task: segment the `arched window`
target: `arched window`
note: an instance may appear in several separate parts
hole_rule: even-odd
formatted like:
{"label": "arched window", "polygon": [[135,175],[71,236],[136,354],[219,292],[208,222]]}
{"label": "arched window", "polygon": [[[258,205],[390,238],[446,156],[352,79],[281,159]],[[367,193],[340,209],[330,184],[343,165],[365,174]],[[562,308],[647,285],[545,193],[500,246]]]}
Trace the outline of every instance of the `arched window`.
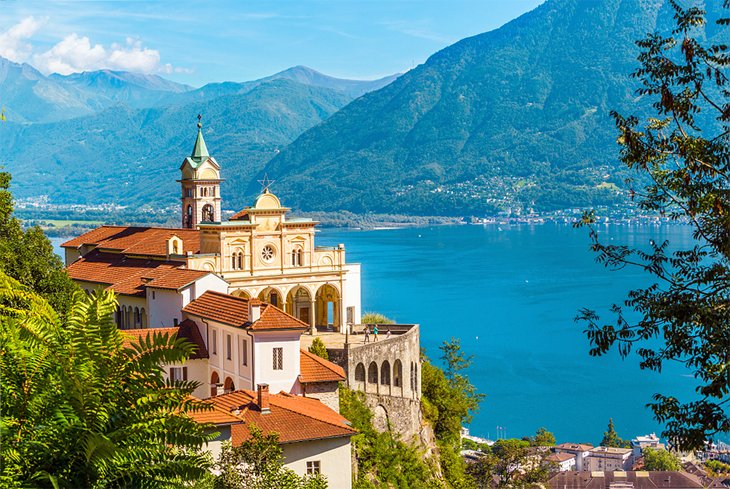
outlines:
{"label": "arched window", "polygon": [[381,370],[381,376],[380,383],[384,385],[390,385],[390,365],[388,361],[387,360],[382,363]]}
{"label": "arched window", "polygon": [[235,253],[233,253],[231,257],[231,268],[235,270],[236,268],[237,270],[237,254]]}
{"label": "arched window", "polygon": [[202,215],[201,217],[203,222],[215,222],[215,218],[213,206],[209,204],[207,204],[203,207],[202,211]]}
{"label": "arched window", "polygon": [[303,249],[299,246],[298,246],[293,250],[292,251],[292,266],[302,266],[303,264]]}
{"label": "arched window", "polygon": [[141,321],[140,320],[140,312],[138,307],[135,307],[134,310],[134,323],[133,323],[135,327],[139,327]]}
{"label": "arched window", "polygon": [[224,391],[227,393],[233,392],[235,390],[235,386],[233,381],[230,377],[226,377],[224,384]]}
{"label": "arched window", "polygon": [[379,383],[378,382],[378,368],[376,363],[375,362],[371,362],[368,368],[368,383],[375,384]]}
{"label": "arched window", "polygon": [[219,375],[214,370],[211,376],[211,397],[215,397],[217,394],[218,385],[220,382]]}
{"label": "arched window", "polygon": [[243,269],[243,253],[241,252],[240,251],[237,255],[237,263],[238,269]]}
{"label": "arched window", "polygon": [[193,222],[193,212],[192,205],[189,204],[186,211],[184,227],[188,228],[192,228]]}
{"label": "arched window", "polygon": [[355,370],[355,381],[361,382],[365,382],[365,369],[363,364],[359,362]]}
{"label": "arched window", "polygon": [[140,327],[143,328],[147,328],[147,321],[146,312],[144,308],[140,308]]}
{"label": "arched window", "polygon": [[402,364],[400,360],[396,360],[393,367],[393,385],[396,387],[402,387]]}

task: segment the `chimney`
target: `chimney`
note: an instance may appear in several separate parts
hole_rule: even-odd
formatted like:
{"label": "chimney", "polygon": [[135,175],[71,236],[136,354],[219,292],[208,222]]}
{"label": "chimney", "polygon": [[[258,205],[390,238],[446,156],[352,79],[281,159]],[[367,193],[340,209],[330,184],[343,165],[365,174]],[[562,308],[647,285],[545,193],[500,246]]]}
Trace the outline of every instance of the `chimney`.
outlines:
{"label": "chimney", "polygon": [[269,388],[268,384],[257,384],[257,403],[262,414],[266,414],[270,413],[269,396]]}
{"label": "chimney", "polygon": [[254,298],[248,300],[249,308],[249,323],[253,323],[260,319],[261,315],[261,300]]}

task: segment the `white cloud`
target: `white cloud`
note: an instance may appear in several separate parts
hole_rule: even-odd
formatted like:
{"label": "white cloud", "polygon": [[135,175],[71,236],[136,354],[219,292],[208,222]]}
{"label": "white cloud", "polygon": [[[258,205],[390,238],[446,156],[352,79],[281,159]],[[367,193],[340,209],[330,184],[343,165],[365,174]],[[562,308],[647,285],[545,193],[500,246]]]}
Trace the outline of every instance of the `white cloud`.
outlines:
{"label": "white cloud", "polygon": [[[142,46],[142,41],[127,37],[125,44],[113,43],[109,49],[100,44],[93,44],[88,37],[80,37],[74,32],[46,52],[33,57],[34,65],[41,71],[47,73],[59,73],[65,75],[76,72],[109,69],[146,73],[163,72],[168,72],[167,65],[161,67],[159,51]],[[170,65],[168,70],[175,70]]]}
{"label": "white cloud", "polygon": [[29,59],[32,52],[32,48],[31,44],[27,42],[33,35],[47,20],[47,18],[42,18],[38,19],[32,16],[25,18],[20,22],[4,32],[0,33],[0,55],[14,62],[23,62]]}

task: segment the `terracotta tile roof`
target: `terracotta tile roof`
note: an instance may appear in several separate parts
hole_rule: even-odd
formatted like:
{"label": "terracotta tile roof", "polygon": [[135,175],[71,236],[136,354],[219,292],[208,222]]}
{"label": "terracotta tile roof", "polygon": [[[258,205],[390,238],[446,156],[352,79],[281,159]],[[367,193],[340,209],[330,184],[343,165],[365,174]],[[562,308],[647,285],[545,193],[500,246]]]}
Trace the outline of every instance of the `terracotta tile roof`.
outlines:
{"label": "terracotta tile roof", "polygon": [[328,438],[349,437],[357,433],[342,416],[315,399],[281,393],[269,395],[270,412],[265,414],[261,413],[256,403],[256,393],[248,390],[240,390],[211,398],[207,400],[221,409],[236,415],[241,418],[243,423],[231,426],[233,446],[239,445],[250,437],[248,425],[253,423],[265,434],[278,432],[280,444]]}
{"label": "terracotta tile roof", "polygon": [[571,454],[567,453],[553,453],[547,456],[547,460],[550,461],[559,463],[575,459],[575,456]]}
{"label": "terracotta tile roof", "polygon": [[182,254],[189,252],[200,253],[200,234],[198,230],[186,229],[141,227],[103,226],[92,230],[62,244],[63,248],[77,248],[84,245],[94,246],[104,250],[110,250],[124,254],[151,256],[167,256],[167,240],[174,235],[179,237],[183,242]]}
{"label": "terracotta tile roof", "polygon": [[556,449],[568,450],[573,451],[588,451],[595,447],[591,444],[582,444],[566,443],[562,443],[555,446]]}
{"label": "terracotta tile roof", "polygon": [[226,410],[219,407],[213,403],[209,403],[213,406],[213,409],[209,411],[201,411],[190,413],[190,417],[197,422],[201,424],[205,424],[210,423],[216,425],[226,425],[240,423],[244,421],[241,417],[237,416]]}
{"label": "terracotta tile roof", "polygon": [[300,350],[300,374],[299,379],[301,383],[309,383],[339,381],[345,381],[345,376],[343,368],[331,362],[309,352],[305,350]]}
{"label": "terracotta tile roof", "polygon": [[150,286],[169,289],[179,289],[210,273],[205,271],[193,270],[179,268],[182,264],[178,262],[127,258],[123,255],[112,253],[102,253],[95,250],[68,266],[67,271],[70,277],[75,280],[103,284],[116,293],[135,296],[145,296],[145,287]]}
{"label": "terracotta tile roof", "polygon": [[162,333],[160,334],[176,335],[193,343],[197,347],[195,351],[189,358],[190,360],[209,358],[209,355],[205,343],[195,322],[188,320],[184,320],[178,327],[160,328],[130,329],[121,331],[125,337],[124,346],[130,347],[133,342],[139,342],[141,338],[146,338],[151,334]]}
{"label": "terracotta tile roof", "polygon": [[249,300],[213,291],[207,291],[182,309],[185,313],[237,327],[244,327],[252,330],[295,329],[303,330],[309,328],[307,324],[269,304],[261,303],[260,319],[251,324],[249,317]]}
{"label": "terracotta tile roof", "polygon": [[250,220],[249,215],[249,209],[244,209],[240,211],[239,211],[229,218],[229,220],[236,221],[243,220],[247,221]]}

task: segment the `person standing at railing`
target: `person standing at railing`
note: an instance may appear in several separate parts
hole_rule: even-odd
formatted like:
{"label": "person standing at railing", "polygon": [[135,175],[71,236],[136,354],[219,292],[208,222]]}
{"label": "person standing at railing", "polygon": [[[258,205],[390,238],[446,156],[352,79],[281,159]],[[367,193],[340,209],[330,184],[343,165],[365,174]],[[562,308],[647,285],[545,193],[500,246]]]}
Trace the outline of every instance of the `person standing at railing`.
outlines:
{"label": "person standing at railing", "polygon": [[366,326],[364,334],[364,343],[369,343],[370,337],[369,339],[370,334],[370,330],[369,326]]}
{"label": "person standing at railing", "polygon": [[378,329],[377,325],[374,325],[373,332],[374,340],[372,341],[378,341]]}

